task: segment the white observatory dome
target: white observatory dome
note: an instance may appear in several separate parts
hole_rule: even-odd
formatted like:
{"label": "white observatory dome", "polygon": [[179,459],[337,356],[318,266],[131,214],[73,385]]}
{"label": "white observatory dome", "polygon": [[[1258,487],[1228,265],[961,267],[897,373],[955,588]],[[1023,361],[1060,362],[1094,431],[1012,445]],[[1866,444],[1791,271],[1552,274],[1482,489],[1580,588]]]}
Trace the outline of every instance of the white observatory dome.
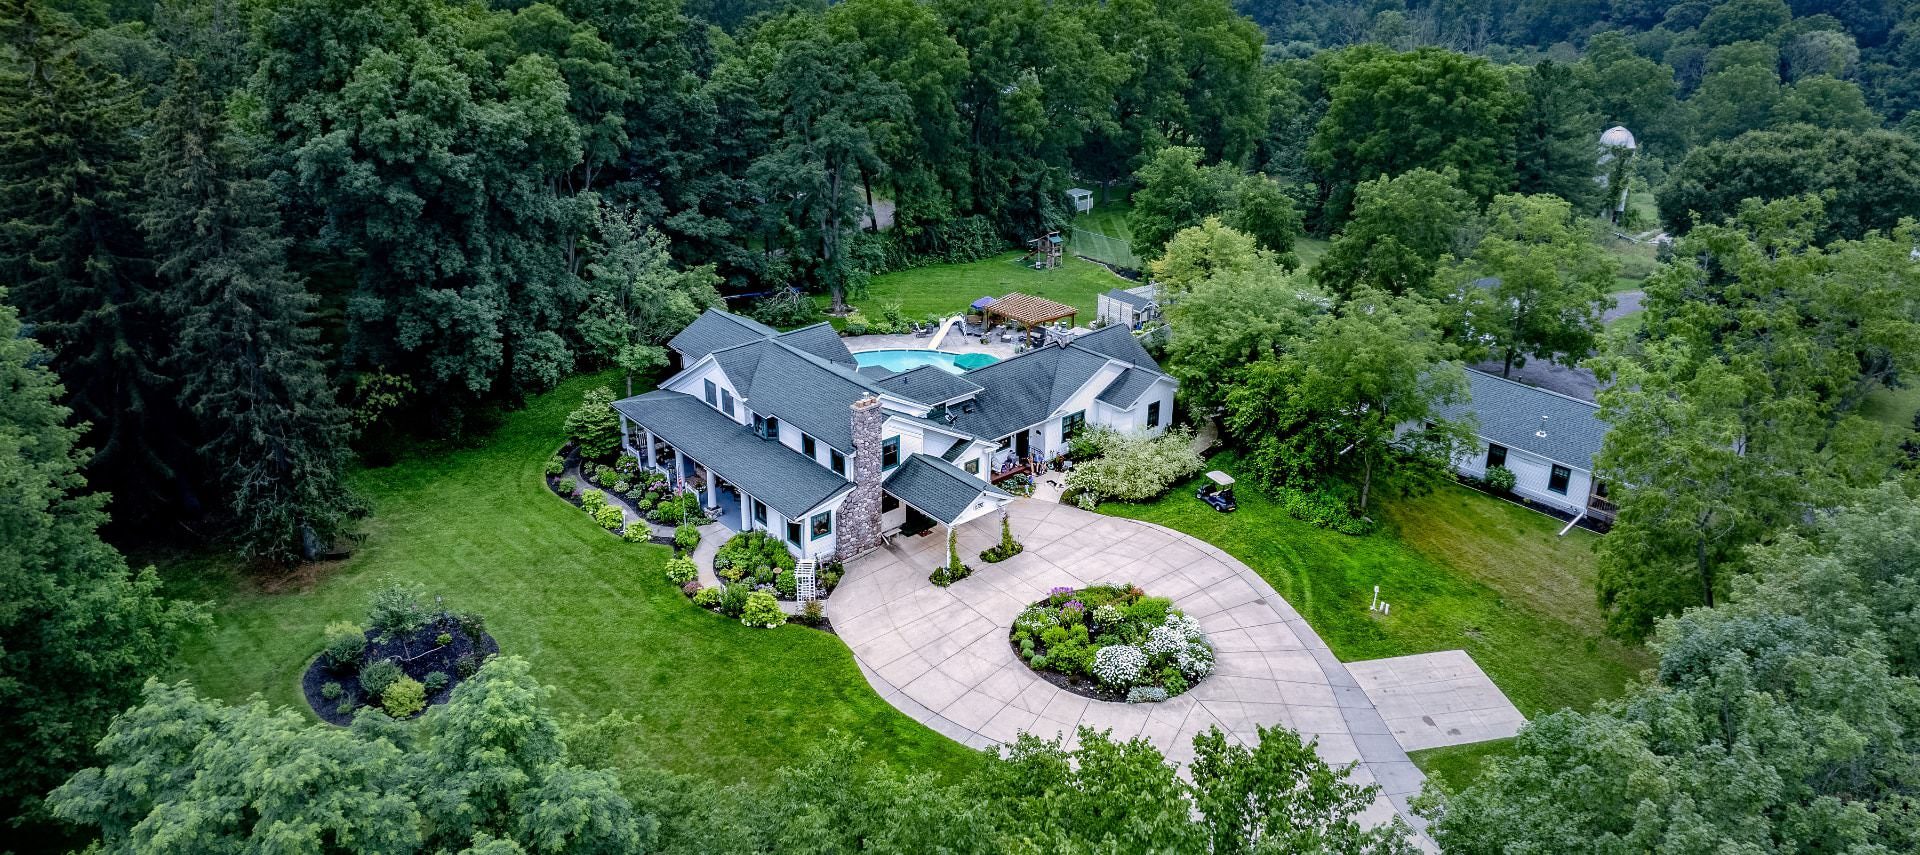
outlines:
{"label": "white observatory dome", "polygon": [[1603,133],[1600,138],[1600,146],[1610,148],[1623,148],[1631,150],[1637,149],[1637,143],[1632,133],[1623,126],[1616,125]]}

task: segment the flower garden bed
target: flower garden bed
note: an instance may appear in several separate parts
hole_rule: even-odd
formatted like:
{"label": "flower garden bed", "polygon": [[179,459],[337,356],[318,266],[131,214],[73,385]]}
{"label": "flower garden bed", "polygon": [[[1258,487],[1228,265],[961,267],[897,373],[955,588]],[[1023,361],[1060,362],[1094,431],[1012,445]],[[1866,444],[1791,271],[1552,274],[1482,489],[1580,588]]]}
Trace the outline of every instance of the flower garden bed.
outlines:
{"label": "flower garden bed", "polygon": [[791,622],[832,632],[821,604],[844,575],[844,567],[837,561],[821,564],[816,580],[817,598],[795,615],[783,615],[779,601],[797,601],[796,559],[779,540],[758,530],[737,534],[719,547],[713,559],[714,572],[724,581],[720,586],[702,586],[697,580],[697,566],[688,556],[676,557],[666,564],[667,578],[699,606],[741,621],[744,625],[768,628]]}
{"label": "flower garden bed", "polygon": [[369,629],[343,621],[326,627],[325,647],[309,666],[302,679],[303,695],[317,716],[333,725],[348,725],[359,710],[373,705],[400,719],[415,717],[431,705],[445,703],[458,683],[474,675],[486,658],[499,652],[499,644],[485,631],[484,620],[478,615],[452,612],[428,602],[417,589],[393,586],[376,593],[368,618]]}
{"label": "flower garden bed", "polygon": [[1028,606],[1015,620],[1009,640],[1022,661],[1049,682],[1068,691],[1097,700],[1132,703],[1161,701],[1188,691],[1212,671],[1215,653],[1194,619],[1175,609],[1169,599],[1149,596],[1136,586],[1107,584],[1078,589],[1054,588],[1047,598]]}
{"label": "flower garden bed", "polygon": [[692,529],[710,522],[702,509],[698,494],[692,491],[675,491],[664,474],[651,470],[641,470],[637,458],[621,455],[610,462],[576,457],[570,446],[561,449],[546,465],[547,483],[554,492],[584,511],[606,530],[630,542],[652,542],[664,545],[676,545],[675,538],[654,535],[648,525],[626,523],[626,509],[654,524]]}

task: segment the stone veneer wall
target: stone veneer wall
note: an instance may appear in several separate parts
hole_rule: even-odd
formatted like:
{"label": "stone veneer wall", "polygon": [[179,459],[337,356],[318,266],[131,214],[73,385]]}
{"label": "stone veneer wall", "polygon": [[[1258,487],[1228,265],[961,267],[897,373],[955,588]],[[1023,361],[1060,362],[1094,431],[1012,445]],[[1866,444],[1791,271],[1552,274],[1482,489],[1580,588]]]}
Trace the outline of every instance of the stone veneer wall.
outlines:
{"label": "stone veneer wall", "polygon": [[881,542],[881,498],[884,475],[882,468],[882,432],[885,416],[877,396],[868,396],[851,404],[851,430],[853,442],[852,477],[855,487],[840,506],[837,542],[837,558],[846,560],[879,546]]}

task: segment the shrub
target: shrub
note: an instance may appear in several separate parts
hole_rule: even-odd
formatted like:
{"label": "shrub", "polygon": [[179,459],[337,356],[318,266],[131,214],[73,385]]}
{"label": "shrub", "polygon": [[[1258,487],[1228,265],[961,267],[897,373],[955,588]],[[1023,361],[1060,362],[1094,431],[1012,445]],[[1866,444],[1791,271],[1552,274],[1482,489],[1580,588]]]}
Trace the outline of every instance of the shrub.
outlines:
{"label": "shrub", "polygon": [[744,611],[753,589],[744,584],[730,584],[724,587],[719,604],[720,612],[728,617],[740,617]]}
{"label": "shrub", "polygon": [[610,531],[618,530],[623,524],[625,520],[624,513],[617,505],[603,505],[594,514],[596,521],[604,528]]}
{"label": "shrub", "polygon": [[1486,470],[1485,479],[1488,486],[1504,492],[1513,490],[1517,483],[1517,478],[1514,472],[1503,466],[1495,466]]}
{"label": "shrub", "polygon": [[999,543],[995,546],[981,552],[980,557],[985,563],[996,563],[1007,559],[1022,552],[1024,548],[1023,544],[1014,539],[1010,530],[1010,522],[1008,516],[1003,512],[1001,516],[1001,535]]}
{"label": "shrub", "polygon": [[1066,487],[1095,503],[1101,500],[1144,501],[1163,494],[1176,483],[1200,471],[1205,463],[1193,449],[1191,431],[1182,428],[1168,430],[1156,437],[1144,434],[1125,435],[1105,430],[1092,430],[1087,433],[1088,441],[1098,452],[1098,457],[1076,465],[1066,478]]}
{"label": "shrub", "polygon": [[608,504],[605,494],[598,491],[588,491],[581,496],[581,507],[590,514],[596,514]]}
{"label": "shrub", "polygon": [[424,681],[424,687],[430,693],[438,692],[449,684],[451,679],[447,672],[435,671],[427,674]]}
{"label": "shrub", "polygon": [[630,492],[632,488],[630,482],[623,480],[616,480],[611,489],[617,494],[624,495]]}
{"label": "shrub", "polygon": [[423,709],[425,705],[425,688],[419,681],[403,676],[389,687],[381,696],[382,706],[389,715],[397,719],[409,717]]}
{"label": "shrub", "polygon": [[570,497],[577,493],[579,488],[575,479],[571,478],[565,478],[558,482],[556,486],[556,491],[561,495]]}
{"label": "shrub", "polygon": [[324,650],[328,661],[334,666],[344,666],[358,662],[364,652],[366,644],[365,632],[362,628],[349,622],[334,622],[327,625],[324,632],[325,643]]}
{"label": "shrub", "polygon": [[426,625],[431,618],[431,610],[425,598],[424,590],[416,585],[393,583],[382,588],[373,595],[368,617],[369,623],[374,630],[381,633],[404,634],[414,631]]}
{"label": "shrub", "polygon": [[473,653],[460,655],[455,661],[455,674],[463,679],[473,676],[478,671],[479,661]]}
{"label": "shrub", "polygon": [[545,473],[550,477],[557,477],[565,473],[566,465],[564,459],[558,457],[554,457],[548,461],[545,467]]}
{"label": "shrub", "polygon": [[848,316],[844,324],[844,332],[850,336],[858,336],[867,335],[870,330],[869,324],[865,318],[857,313]]}
{"label": "shrub", "polygon": [[438,635],[435,640],[436,645],[441,646],[445,646],[451,643],[454,637],[449,633],[445,633],[443,632]]}
{"label": "shrub", "polygon": [[629,543],[638,543],[651,541],[651,532],[644,523],[635,522],[626,526],[621,535],[623,540]]}
{"label": "shrub", "polygon": [[807,626],[820,626],[825,622],[824,609],[818,599],[804,603],[799,613],[792,617],[791,621]]}
{"label": "shrub", "polygon": [[720,605],[723,597],[722,589],[718,587],[701,587],[693,597],[693,602],[698,606],[705,608],[712,608]]}
{"label": "shrub", "polygon": [[741,621],[744,625],[765,628],[773,628],[784,624],[786,619],[775,598],[770,594],[763,592],[753,592],[748,597],[741,615]]}
{"label": "shrub", "polygon": [[323,699],[330,700],[338,700],[343,696],[344,690],[341,684],[337,682],[329,681],[321,687],[320,694]]}
{"label": "shrub", "polygon": [[794,600],[797,596],[797,577],[795,571],[789,570],[780,570],[775,577],[774,584],[781,597]]}
{"label": "shrub", "polygon": [[1134,686],[1127,691],[1126,702],[1131,704],[1138,703],[1153,703],[1167,700],[1170,696],[1170,692],[1166,689],[1156,686]]}
{"label": "shrub", "polygon": [[674,534],[674,544],[683,553],[690,554],[696,549],[701,539],[700,533],[696,527],[689,524],[682,524],[676,527]]}
{"label": "shrub", "polygon": [[1092,674],[1103,683],[1117,689],[1128,687],[1139,679],[1148,662],[1148,658],[1140,649],[1127,645],[1109,645],[1098,649],[1092,665]]}
{"label": "shrub", "polygon": [[697,575],[697,566],[693,560],[683,557],[668,558],[665,569],[666,577],[669,582],[676,585],[682,585],[695,579]]}
{"label": "shrub", "polygon": [[336,713],[343,716],[351,715],[355,710],[357,706],[356,702],[352,698],[348,698],[340,701],[336,708]]}
{"label": "shrub", "polygon": [[1127,618],[1140,621],[1152,625],[1156,625],[1164,622],[1172,606],[1171,600],[1163,597],[1143,597],[1124,607],[1123,610]]}
{"label": "shrub", "polygon": [[690,598],[694,596],[702,589],[702,585],[697,581],[689,581],[680,585],[680,589],[682,593]]}
{"label": "shrub", "polygon": [[616,460],[614,466],[615,470],[623,474],[632,474],[638,472],[639,468],[639,459],[633,455],[622,454]]}
{"label": "shrub", "polygon": [[482,615],[475,613],[458,613],[453,616],[462,633],[471,639],[478,641],[485,633],[485,620]]}
{"label": "shrub", "polygon": [[566,433],[579,444],[581,455],[586,458],[602,458],[612,453],[619,447],[620,435],[619,417],[611,407],[616,395],[611,388],[603,386],[586,391],[580,406],[567,415],[564,425]]}
{"label": "shrub", "polygon": [[399,665],[392,661],[383,659],[370,663],[361,669],[359,677],[362,688],[370,695],[381,696],[393,685],[405,676]]}
{"label": "shrub", "polygon": [[1355,515],[1352,503],[1340,490],[1322,485],[1309,493],[1290,488],[1280,488],[1274,493],[1282,508],[1292,517],[1319,527],[1350,535],[1363,535],[1371,530],[1371,523]]}
{"label": "shrub", "polygon": [[719,547],[713,560],[714,569],[725,579],[764,578],[766,582],[772,582],[778,572],[794,569],[796,561],[783,543],[760,530],[737,534]]}

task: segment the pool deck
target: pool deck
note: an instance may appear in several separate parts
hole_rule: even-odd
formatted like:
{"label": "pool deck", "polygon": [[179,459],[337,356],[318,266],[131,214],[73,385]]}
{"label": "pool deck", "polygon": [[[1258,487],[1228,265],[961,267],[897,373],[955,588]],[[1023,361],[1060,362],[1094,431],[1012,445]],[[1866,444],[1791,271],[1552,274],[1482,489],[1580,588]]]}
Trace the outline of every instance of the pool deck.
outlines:
{"label": "pool deck", "polygon": [[[844,341],[850,351],[857,353],[879,350],[898,349],[927,350],[932,337],[903,334],[869,335],[846,337]],[[984,345],[977,340],[949,332],[942,341],[941,352],[956,354],[983,353],[1003,360],[1016,354],[1013,342],[1003,343],[996,340]]]}

